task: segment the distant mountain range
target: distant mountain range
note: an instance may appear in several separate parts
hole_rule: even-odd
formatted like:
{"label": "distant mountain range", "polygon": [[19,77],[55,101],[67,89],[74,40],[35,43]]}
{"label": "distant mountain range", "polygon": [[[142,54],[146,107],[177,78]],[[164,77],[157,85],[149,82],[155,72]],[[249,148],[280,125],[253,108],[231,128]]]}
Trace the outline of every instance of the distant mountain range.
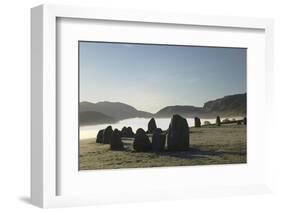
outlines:
{"label": "distant mountain range", "polygon": [[[118,102],[100,102],[96,103],[86,102],[81,102],[79,112],[80,110],[80,124],[83,125],[92,124],[113,123],[123,119],[139,117],[145,118],[149,118],[153,116],[153,114],[148,112],[140,111],[131,106],[130,105]],[[95,116],[97,116],[96,118],[95,120]],[[110,122],[107,121],[112,121]]]}
{"label": "distant mountain range", "polygon": [[155,114],[143,111],[138,110],[130,105],[118,102],[100,102],[96,103],[86,102],[80,102],[80,124],[83,125],[97,124],[110,123],[114,123],[120,120],[137,117],[144,118],[158,117],[159,118],[170,117],[174,114],[178,114],[185,117],[194,117],[196,116],[204,118],[213,117],[218,115],[223,116],[246,116],[246,93],[242,94],[239,94],[227,96],[214,100],[209,101],[204,104],[203,107],[197,107],[193,106],[183,105],[168,106],[160,110]]}
{"label": "distant mountain range", "polygon": [[185,117],[193,117],[197,116],[206,118],[211,117],[218,116],[216,115],[225,116],[242,116],[246,115],[246,93],[244,94],[239,94],[227,96],[214,100],[209,101],[204,104],[203,107],[185,106],[187,105],[181,106],[168,106],[162,109],[155,114],[155,117],[170,117],[174,114],[179,114]]}
{"label": "distant mountain range", "polygon": [[185,117],[187,117],[192,116],[190,117],[201,115],[203,112],[203,108],[191,106],[185,105],[177,105],[173,106],[168,106],[158,111],[155,115],[157,117],[170,117],[175,114],[177,114],[181,115]]}

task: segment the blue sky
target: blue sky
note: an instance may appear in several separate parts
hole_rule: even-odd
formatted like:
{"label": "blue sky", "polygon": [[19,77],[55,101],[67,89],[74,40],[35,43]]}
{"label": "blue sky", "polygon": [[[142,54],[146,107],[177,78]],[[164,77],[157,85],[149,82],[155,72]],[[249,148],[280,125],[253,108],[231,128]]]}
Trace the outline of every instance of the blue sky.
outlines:
{"label": "blue sky", "polygon": [[154,113],[166,106],[173,105],[185,105],[202,106],[206,101],[219,98],[228,95],[246,92],[246,49],[242,48],[225,48],[188,46],[133,44],[117,43],[88,42],[79,42],[80,54],[80,101],[89,101],[95,103],[101,101],[121,102],[131,105],[140,110],[148,111]]}

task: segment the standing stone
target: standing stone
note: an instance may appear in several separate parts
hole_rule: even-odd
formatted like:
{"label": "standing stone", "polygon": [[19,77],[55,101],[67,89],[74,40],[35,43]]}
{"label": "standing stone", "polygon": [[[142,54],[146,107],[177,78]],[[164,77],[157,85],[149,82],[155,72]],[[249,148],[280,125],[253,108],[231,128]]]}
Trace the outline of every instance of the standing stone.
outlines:
{"label": "standing stone", "polygon": [[220,116],[217,116],[216,120],[216,124],[217,126],[221,126],[221,121]]}
{"label": "standing stone", "polygon": [[148,124],[148,131],[146,132],[150,133],[154,133],[152,132],[157,128],[156,123],[154,118],[151,118]]}
{"label": "standing stone", "polygon": [[123,137],[127,137],[127,127],[123,127],[121,131],[122,138]]}
{"label": "standing stone", "polygon": [[131,127],[123,127],[121,131],[122,138],[123,137],[128,137],[129,138],[134,137],[134,133]]}
{"label": "standing stone", "polygon": [[163,130],[160,128],[156,128],[153,133],[156,132],[163,133]]}
{"label": "standing stone", "polygon": [[111,126],[109,126],[104,130],[103,135],[103,143],[106,144],[110,144],[111,139],[113,131]]}
{"label": "standing stone", "polygon": [[134,137],[135,134],[134,133],[131,127],[129,126],[127,129],[127,133],[128,137]]}
{"label": "standing stone", "polygon": [[103,143],[103,134],[104,130],[100,130],[97,135],[96,142],[97,143]]}
{"label": "standing stone", "polygon": [[244,125],[247,125],[247,118],[245,116],[243,120]]}
{"label": "standing stone", "polygon": [[199,117],[195,117],[194,119],[195,127],[201,127],[201,121]]}
{"label": "standing stone", "polygon": [[151,151],[152,146],[150,141],[144,130],[140,128],[141,129],[138,129],[134,139],[133,146],[134,150],[137,152],[146,152]]}
{"label": "standing stone", "polygon": [[121,132],[117,129],[115,129],[112,134],[112,137],[110,143],[110,149],[113,150],[119,151],[124,150],[124,146],[122,141],[121,138]]}
{"label": "standing stone", "polygon": [[164,151],[165,147],[165,143],[166,137],[163,133],[162,135],[162,130],[160,128],[156,128],[158,129],[155,129],[152,137],[152,151],[157,152],[159,152]]}
{"label": "standing stone", "polygon": [[146,134],[144,130],[141,128],[139,128],[138,130],[137,128],[136,135],[141,133]]}
{"label": "standing stone", "polygon": [[167,140],[168,150],[171,151],[181,151],[188,150],[189,146],[189,127],[186,119],[176,114],[177,115],[173,115],[173,116],[170,123],[167,136]]}

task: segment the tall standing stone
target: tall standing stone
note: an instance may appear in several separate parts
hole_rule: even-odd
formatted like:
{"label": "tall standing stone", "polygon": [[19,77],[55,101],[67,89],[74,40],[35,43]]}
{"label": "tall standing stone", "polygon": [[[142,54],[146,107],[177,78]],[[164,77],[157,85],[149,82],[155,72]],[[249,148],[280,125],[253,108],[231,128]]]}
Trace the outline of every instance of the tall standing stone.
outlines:
{"label": "tall standing stone", "polygon": [[220,116],[217,116],[216,120],[216,124],[217,126],[221,126],[221,121]]}
{"label": "tall standing stone", "polygon": [[113,150],[119,151],[124,150],[124,146],[122,141],[121,138],[121,132],[117,129],[115,129],[112,134],[111,140],[110,143],[110,149]]}
{"label": "tall standing stone", "polygon": [[164,151],[165,147],[165,145],[166,135],[161,132],[163,131],[159,128],[156,128],[158,129],[155,129],[152,137],[152,151],[157,152],[159,152]]}
{"label": "tall standing stone", "polygon": [[111,139],[113,131],[111,126],[109,126],[104,130],[103,135],[103,143],[106,144],[110,144]]}
{"label": "tall standing stone", "polygon": [[148,133],[153,133],[153,132],[157,127],[156,123],[154,118],[151,118],[148,124]]}
{"label": "tall standing stone", "polygon": [[201,127],[201,121],[199,117],[195,117],[194,120],[195,127]]}
{"label": "tall standing stone", "polygon": [[169,127],[167,137],[167,142],[168,150],[171,151],[184,151],[188,149],[189,147],[189,127],[186,119],[182,117],[179,115],[175,114],[172,118]]}
{"label": "tall standing stone", "polygon": [[96,142],[97,143],[103,143],[103,134],[104,130],[100,130],[97,135]]}

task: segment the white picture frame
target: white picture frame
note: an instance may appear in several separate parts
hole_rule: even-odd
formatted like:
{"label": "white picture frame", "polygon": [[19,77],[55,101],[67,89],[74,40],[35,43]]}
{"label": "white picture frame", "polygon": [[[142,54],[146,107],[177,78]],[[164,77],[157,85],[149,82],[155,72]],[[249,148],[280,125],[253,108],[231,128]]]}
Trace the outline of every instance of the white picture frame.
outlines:
{"label": "white picture frame", "polygon": [[[78,194],[60,194],[59,186],[64,179],[59,178],[63,165],[59,163],[60,155],[58,144],[58,110],[59,96],[57,95],[60,82],[57,77],[58,62],[57,58],[58,42],[58,19],[100,20],[136,23],[145,23],[164,26],[194,26],[223,29],[231,32],[235,30],[254,30],[263,32],[262,38],[258,42],[264,42],[262,59],[264,67],[261,68],[256,81],[249,84],[252,89],[259,86],[260,81],[264,86],[258,91],[265,95],[260,100],[261,107],[255,111],[250,105],[247,110],[253,110],[252,117],[257,113],[261,113],[265,109],[273,108],[272,92],[273,84],[273,21],[269,19],[243,18],[237,17],[225,17],[164,13],[156,13],[144,11],[128,11],[67,6],[42,5],[31,9],[31,55],[32,59],[31,66],[32,79],[31,127],[32,131],[31,138],[31,200],[33,204],[44,208],[51,207],[85,205],[120,202],[173,199],[200,196],[224,195],[261,193],[270,191],[270,183],[268,178],[270,174],[266,160],[265,150],[261,168],[257,168],[257,174],[263,174],[261,178],[251,184],[247,182],[237,182],[213,185],[200,187],[200,183],[193,183],[193,189],[189,186],[180,188],[172,185],[165,189],[153,188],[149,194],[136,190],[135,194],[132,189],[122,191],[122,196],[113,189],[111,194],[109,189],[102,193],[100,188],[99,194],[91,195],[82,192]],[[163,175],[163,171],[172,171],[176,174],[184,174],[186,166],[181,168],[163,168],[146,171],[142,170],[133,170],[136,175],[151,173],[155,177]],[[124,170],[111,172],[98,172],[104,177],[109,178],[112,174],[117,178],[132,174],[132,170]],[[257,129],[259,133],[257,140],[262,136],[263,140],[261,147],[270,146],[267,131],[262,132]],[[270,118],[266,113],[262,119],[265,124],[265,128],[268,128],[267,122]],[[225,165],[226,171],[235,173],[237,168],[233,167],[229,169]],[[255,122],[250,123],[250,128],[256,129]],[[170,178],[175,179],[178,175],[170,175]],[[254,97],[249,99],[250,103],[254,101]],[[195,173],[194,178],[201,173]],[[205,166],[204,170],[211,170]],[[91,174],[82,174],[90,177]],[[73,191],[78,189],[73,186]],[[241,168],[246,171],[247,167]]]}

